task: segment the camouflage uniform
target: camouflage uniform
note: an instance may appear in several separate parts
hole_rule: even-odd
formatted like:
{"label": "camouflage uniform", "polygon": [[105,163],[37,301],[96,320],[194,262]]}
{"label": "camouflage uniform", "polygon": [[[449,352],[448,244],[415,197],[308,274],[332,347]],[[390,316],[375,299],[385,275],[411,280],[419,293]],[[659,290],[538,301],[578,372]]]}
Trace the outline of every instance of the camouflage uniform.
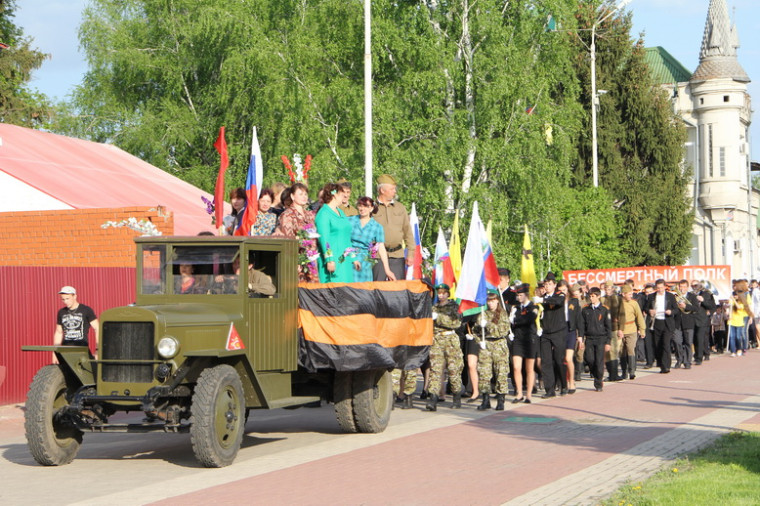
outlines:
{"label": "camouflage uniform", "polygon": [[398,397],[400,392],[400,386],[403,382],[403,392],[406,396],[410,396],[414,394],[417,384],[417,374],[416,370],[410,370],[394,369],[392,372],[392,382],[394,394]]}
{"label": "camouflage uniform", "polygon": [[[491,378],[495,373],[496,379],[496,394],[503,395],[508,394],[509,353],[506,338],[510,331],[510,326],[507,312],[502,310],[497,323],[493,323],[496,311],[487,310],[483,316],[487,323],[485,327],[486,347],[480,351],[478,362],[479,388],[482,395],[490,393]],[[481,336],[482,328],[480,324],[481,316],[478,316],[474,325],[475,334],[478,340]]]}
{"label": "camouflage uniform", "polygon": [[433,344],[430,350],[430,373],[429,392],[437,395],[441,389],[444,368],[448,371],[449,380],[451,384],[452,392],[456,394],[462,391],[463,356],[459,337],[455,332],[461,325],[461,316],[458,312],[457,304],[452,300],[448,300],[445,304],[433,307],[438,316],[434,322],[434,337]]}

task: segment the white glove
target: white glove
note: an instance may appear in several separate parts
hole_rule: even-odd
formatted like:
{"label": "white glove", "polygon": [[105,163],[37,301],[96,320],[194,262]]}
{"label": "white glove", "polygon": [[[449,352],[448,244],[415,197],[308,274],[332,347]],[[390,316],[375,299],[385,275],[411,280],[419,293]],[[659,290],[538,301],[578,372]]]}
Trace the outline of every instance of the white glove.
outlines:
{"label": "white glove", "polygon": [[508,340],[511,341],[509,342],[514,341],[514,337],[515,337],[512,331],[510,331],[510,333],[508,335]]}
{"label": "white glove", "polygon": [[468,334],[470,333],[466,334],[466,339],[469,340],[474,340],[475,338],[476,337],[472,334]]}
{"label": "white glove", "polygon": [[435,320],[437,319],[438,315],[438,313],[436,312],[432,312],[432,319]]}
{"label": "white glove", "polygon": [[543,331],[540,327],[538,330],[537,328],[537,334],[539,337],[542,336]]}
{"label": "white glove", "polygon": [[484,350],[486,349],[486,341],[482,340],[478,342],[480,343],[479,344],[481,349]]}
{"label": "white glove", "polygon": [[543,303],[543,299],[542,297],[534,296],[532,300],[534,304],[538,304]]}

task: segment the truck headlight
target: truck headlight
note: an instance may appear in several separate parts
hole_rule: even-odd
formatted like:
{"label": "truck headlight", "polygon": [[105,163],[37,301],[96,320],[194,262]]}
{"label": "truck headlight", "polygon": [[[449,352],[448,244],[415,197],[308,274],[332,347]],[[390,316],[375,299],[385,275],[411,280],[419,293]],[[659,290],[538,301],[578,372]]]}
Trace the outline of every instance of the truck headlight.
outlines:
{"label": "truck headlight", "polygon": [[179,344],[177,340],[173,337],[169,336],[165,336],[159,340],[157,347],[158,354],[165,359],[169,359],[174,357],[178,353],[179,349]]}

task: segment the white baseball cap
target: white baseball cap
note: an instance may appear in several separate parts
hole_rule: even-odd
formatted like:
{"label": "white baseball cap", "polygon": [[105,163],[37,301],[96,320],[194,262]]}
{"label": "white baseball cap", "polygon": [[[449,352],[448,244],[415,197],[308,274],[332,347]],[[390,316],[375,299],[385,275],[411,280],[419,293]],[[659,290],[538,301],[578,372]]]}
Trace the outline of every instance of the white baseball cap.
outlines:
{"label": "white baseball cap", "polygon": [[77,293],[75,288],[71,286],[63,286],[58,293],[61,294],[65,294],[76,295],[76,293]]}

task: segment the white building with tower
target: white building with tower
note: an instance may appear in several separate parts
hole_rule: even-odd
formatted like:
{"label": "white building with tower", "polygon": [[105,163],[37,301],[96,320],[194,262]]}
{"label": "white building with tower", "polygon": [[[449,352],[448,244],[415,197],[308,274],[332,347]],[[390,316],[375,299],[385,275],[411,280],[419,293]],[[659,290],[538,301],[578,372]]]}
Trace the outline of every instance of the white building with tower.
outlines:
{"label": "white building with tower", "polygon": [[739,40],[735,25],[731,21],[725,0],[710,0],[698,67],[692,74],[661,47],[647,49],[647,61],[657,82],[671,90],[674,109],[687,126],[688,138],[685,148],[685,163],[693,168],[693,181],[690,188],[694,204],[694,221],[692,247],[689,265],[731,265],[733,278],[757,278],[760,271],[757,215],[760,202],[760,192],[751,188],[751,158],[750,147],[751,101],[747,89],[750,79],[739,62],[737,55]]}

